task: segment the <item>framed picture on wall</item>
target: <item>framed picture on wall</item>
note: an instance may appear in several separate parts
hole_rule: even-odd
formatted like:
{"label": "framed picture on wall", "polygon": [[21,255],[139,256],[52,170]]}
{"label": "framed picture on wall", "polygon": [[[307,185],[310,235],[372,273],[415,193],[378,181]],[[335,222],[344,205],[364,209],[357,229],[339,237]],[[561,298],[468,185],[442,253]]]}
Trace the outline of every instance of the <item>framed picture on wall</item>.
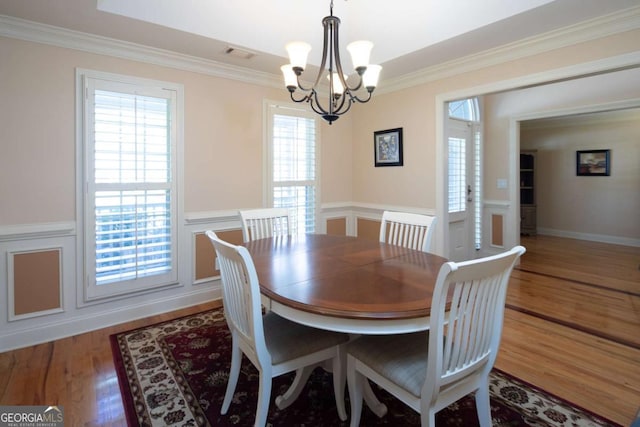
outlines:
{"label": "framed picture on wall", "polygon": [[610,176],[610,150],[606,149],[601,150],[591,150],[577,151],[576,162],[576,174],[579,176]]}
{"label": "framed picture on wall", "polygon": [[374,132],[374,161],[375,167],[386,166],[403,166],[403,147],[402,128],[394,128],[396,129],[391,129]]}

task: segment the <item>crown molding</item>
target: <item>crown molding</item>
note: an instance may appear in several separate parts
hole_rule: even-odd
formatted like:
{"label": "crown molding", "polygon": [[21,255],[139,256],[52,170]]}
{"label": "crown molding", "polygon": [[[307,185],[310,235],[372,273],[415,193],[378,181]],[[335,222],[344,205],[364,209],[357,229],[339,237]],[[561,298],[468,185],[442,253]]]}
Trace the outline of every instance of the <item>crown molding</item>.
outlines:
{"label": "crown molding", "polygon": [[[264,86],[276,88],[283,86],[279,75],[257,71],[245,68],[156,48],[48,25],[25,20],[0,14],[0,36],[12,38],[131,60]],[[376,89],[376,93],[388,93],[445,78],[584,42],[640,28],[640,6],[638,6],[523,40],[427,68],[393,79],[386,80]]]}
{"label": "crown molding", "polygon": [[590,113],[586,113],[553,117],[534,120],[521,121],[519,129],[523,130],[557,129],[559,128],[574,127],[597,126],[605,124],[628,123],[636,124],[640,123],[640,109],[637,105],[629,109],[611,110],[606,110]]}
{"label": "crown molding", "polygon": [[25,20],[0,14],[0,36],[8,37],[33,42],[125,59],[192,72],[239,81],[252,84],[281,88],[282,84],[280,76],[231,65],[171,51],[128,42]]}
{"label": "crown molding", "polygon": [[397,78],[388,80],[375,91],[378,93],[391,92],[473,71],[480,69],[539,54],[569,46],[640,28],[640,6],[638,6],[549,32],[478,53],[423,69]]}

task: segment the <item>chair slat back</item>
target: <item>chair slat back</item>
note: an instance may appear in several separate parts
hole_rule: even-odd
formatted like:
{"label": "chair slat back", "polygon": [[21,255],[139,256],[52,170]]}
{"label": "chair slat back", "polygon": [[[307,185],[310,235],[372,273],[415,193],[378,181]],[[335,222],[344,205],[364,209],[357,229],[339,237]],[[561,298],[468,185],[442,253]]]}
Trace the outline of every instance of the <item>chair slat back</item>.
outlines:
{"label": "chair slat back", "polygon": [[434,227],[436,223],[436,217],[432,216],[411,213],[386,211],[383,214],[379,239],[382,242],[405,247],[412,249],[428,252],[430,248]]}
{"label": "chair slat back", "polygon": [[288,209],[284,208],[267,208],[263,209],[245,210],[239,212],[241,218],[244,242],[270,237],[279,236],[285,236],[291,234],[291,217]]}
{"label": "chair slat back", "polygon": [[213,231],[207,231],[206,234],[212,242],[216,252],[221,276],[224,312],[227,322],[232,333],[239,339],[241,348],[248,353],[261,357],[267,353],[264,335],[258,277],[251,256],[245,247],[233,245],[220,239]]}
{"label": "chair slat back", "polygon": [[[510,250],[498,255],[459,263],[448,262],[441,268],[434,291],[432,307],[437,307],[437,312],[432,311],[430,320],[429,355],[425,387],[432,387],[436,395],[438,388],[471,374],[475,371],[492,368],[498,351],[501,336],[507,287],[512,270],[517,260],[525,251],[525,247],[517,246]],[[447,294],[453,294],[453,299],[450,306],[446,307]]]}

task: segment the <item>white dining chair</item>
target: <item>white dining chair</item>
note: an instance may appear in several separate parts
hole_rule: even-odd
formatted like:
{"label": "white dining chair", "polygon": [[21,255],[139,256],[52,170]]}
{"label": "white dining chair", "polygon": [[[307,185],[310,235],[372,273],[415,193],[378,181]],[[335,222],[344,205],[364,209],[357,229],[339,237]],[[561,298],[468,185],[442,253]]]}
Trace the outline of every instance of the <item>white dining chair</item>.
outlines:
{"label": "white dining chair", "polygon": [[[464,262],[448,262],[441,267],[434,290],[428,332],[383,336],[362,336],[347,345],[347,370],[348,386],[351,403],[351,427],[359,426],[361,415],[364,383],[370,379],[420,414],[422,427],[435,426],[435,413],[475,391],[475,403],[481,427],[491,427],[489,392],[489,374],[495,363],[501,336],[507,288],[511,272],[517,260],[525,251],[525,247],[518,246],[501,254]],[[451,304],[447,305],[447,295],[453,295]]]}
{"label": "white dining chair", "polygon": [[425,252],[429,251],[434,228],[437,221],[435,216],[393,211],[384,211],[380,228],[379,240],[382,242],[405,247]]}
{"label": "white dining chair", "polygon": [[264,209],[241,210],[239,212],[242,224],[243,239],[245,243],[251,241],[264,238],[276,236],[285,236],[291,234],[292,223],[290,213],[287,208],[262,208]]}
{"label": "white dining chair", "polygon": [[344,396],[346,377],[346,358],[345,345],[349,339],[348,335],[309,327],[285,319],[272,312],[262,315],[260,304],[260,292],[258,278],[252,258],[245,247],[233,245],[218,238],[212,230],[206,232],[214,247],[219,261],[221,275],[224,313],[232,336],[232,357],[228,383],[221,411],[223,415],[227,413],[233,398],[239,375],[243,353],[259,371],[259,394],[256,411],[255,426],[264,426],[267,418],[272,384],[272,378],[296,370],[296,375],[290,388],[282,395],[275,399],[276,406],[280,409],[286,408],[297,398],[312,371],[326,362],[331,362],[335,399],[339,418],[344,421],[347,419]]}

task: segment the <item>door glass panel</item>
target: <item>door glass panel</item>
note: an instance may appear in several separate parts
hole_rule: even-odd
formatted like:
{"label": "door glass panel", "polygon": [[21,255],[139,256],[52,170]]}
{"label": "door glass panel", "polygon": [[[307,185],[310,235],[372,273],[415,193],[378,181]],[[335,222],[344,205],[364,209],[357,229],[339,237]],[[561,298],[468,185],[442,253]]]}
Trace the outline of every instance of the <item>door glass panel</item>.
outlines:
{"label": "door glass panel", "polygon": [[449,137],[448,142],[448,213],[464,212],[466,208],[466,140],[462,138]]}

